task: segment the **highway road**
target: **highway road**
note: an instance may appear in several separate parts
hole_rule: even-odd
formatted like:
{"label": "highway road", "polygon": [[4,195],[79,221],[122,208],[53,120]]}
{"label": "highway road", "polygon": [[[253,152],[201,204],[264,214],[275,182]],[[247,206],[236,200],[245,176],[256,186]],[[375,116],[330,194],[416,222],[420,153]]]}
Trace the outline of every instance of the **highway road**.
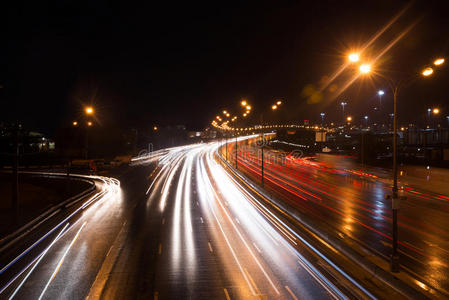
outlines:
{"label": "highway road", "polygon": [[346,299],[362,295],[367,298],[375,298],[363,285],[340,269],[299,235],[226,171],[215,156],[219,143],[211,143],[166,149],[135,160],[131,169],[118,180],[97,177],[97,194],[57,215],[37,233],[31,235],[18,245],[0,254],[0,298],[11,299],[246,299]]}
{"label": "highway road", "polygon": [[[299,157],[267,148],[265,152],[265,188],[290,207],[290,212],[297,212],[308,219],[314,228],[337,238],[351,247],[373,255],[365,255],[374,262],[388,269],[389,257],[392,251],[391,222],[391,200],[384,198],[391,193],[391,180],[383,179],[382,174],[366,172],[350,158],[342,156],[323,155],[319,158]],[[401,184],[400,196],[408,197],[401,204],[399,215],[399,249],[402,272],[396,276],[401,277],[404,271],[417,279],[410,283],[419,290],[432,292],[437,291],[446,297],[449,296],[449,219],[449,188],[447,194],[432,192],[432,180],[423,188]],[[242,142],[239,148],[238,169],[259,184],[261,177],[261,160],[253,145],[247,146]],[[232,154],[229,161],[235,166],[235,158]],[[228,145],[229,149],[235,149],[235,143]]]}

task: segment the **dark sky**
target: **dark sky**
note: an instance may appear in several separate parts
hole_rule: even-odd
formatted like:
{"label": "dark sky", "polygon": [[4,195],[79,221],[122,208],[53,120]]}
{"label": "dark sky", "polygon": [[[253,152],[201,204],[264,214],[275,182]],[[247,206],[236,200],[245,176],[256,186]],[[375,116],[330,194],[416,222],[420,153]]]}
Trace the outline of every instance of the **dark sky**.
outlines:
{"label": "dark sky", "polygon": [[[223,2],[211,1],[207,4],[192,1],[156,3],[150,2],[144,6],[127,2],[118,5],[105,1],[27,1],[2,7],[1,18],[0,80],[1,120],[19,119],[29,127],[52,133],[59,127],[68,125],[81,114],[83,104],[94,104],[101,124],[122,124],[126,127],[149,127],[155,124],[184,124],[191,128],[204,128],[217,113],[223,109],[239,112],[238,101],[246,97],[254,106],[254,116],[259,116],[262,107],[267,108],[277,98],[284,98],[285,105],[277,117],[301,122],[305,119],[318,119],[320,111],[325,111],[330,119],[342,118],[339,103],[342,98],[349,103],[347,110],[356,117],[370,113],[376,102],[376,89],[387,86],[380,76],[374,74],[371,79],[360,79],[336,99],[328,95],[315,104],[308,103],[301,93],[306,86],[318,88],[323,77],[331,75],[345,60],[344,56],[352,48],[362,45],[409,2],[405,1],[293,1]],[[405,73],[416,71],[437,56],[449,54],[449,20],[443,1],[416,1],[404,14],[366,53],[375,54],[410,24],[417,22],[413,29],[380,60],[375,72],[381,74],[398,69]],[[428,106],[440,106],[444,115],[449,115],[447,68],[443,68],[431,79],[419,80],[401,92],[400,109],[404,111],[403,117],[412,120],[423,117]],[[386,90],[385,105],[390,105],[391,96]],[[339,79],[335,84],[340,86],[344,83]]]}

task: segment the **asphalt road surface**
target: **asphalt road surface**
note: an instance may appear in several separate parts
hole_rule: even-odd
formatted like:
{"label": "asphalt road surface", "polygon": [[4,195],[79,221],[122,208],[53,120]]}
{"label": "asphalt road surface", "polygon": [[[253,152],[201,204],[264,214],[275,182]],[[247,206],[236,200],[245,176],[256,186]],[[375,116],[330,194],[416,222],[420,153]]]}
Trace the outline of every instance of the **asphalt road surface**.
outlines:
{"label": "asphalt road surface", "polygon": [[[296,233],[227,173],[214,156],[219,143],[179,147],[156,152],[149,156],[134,161],[134,167],[118,181],[105,178],[97,178],[97,194],[61,212],[24,241],[0,255],[0,298],[29,299],[254,299],[318,299],[354,297],[352,289],[367,297],[373,297],[364,287],[340,270],[335,271],[343,280],[330,280],[310,258],[311,251]],[[321,265],[330,264],[325,258],[319,258]]]}
{"label": "asphalt road surface", "polygon": [[[375,172],[362,171],[353,159],[340,156],[322,156],[318,159],[288,155],[277,151],[265,150],[264,156],[265,188],[279,197],[294,210],[309,217],[315,227],[353,245],[358,245],[374,254],[372,260],[387,266],[392,252],[392,220],[391,201],[384,196],[391,194],[391,180],[385,180]],[[418,188],[401,184],[400,196],[405,196],[399,211],[399,248],[401,272],[406,272],[417,279],[411,283],[419,290],[428,291],[436,290],[449,298],[449,187],[446,194],[432,192],[432,179],[424,187]],[[238,169],[258,183],[261,179],[261,158],[259,150],[252,146],[245,147],[243,141],[239,147]],[[235,165],[235,152],[227,158]],[[235,149],[235,143],[228,143],[228,150]]]}

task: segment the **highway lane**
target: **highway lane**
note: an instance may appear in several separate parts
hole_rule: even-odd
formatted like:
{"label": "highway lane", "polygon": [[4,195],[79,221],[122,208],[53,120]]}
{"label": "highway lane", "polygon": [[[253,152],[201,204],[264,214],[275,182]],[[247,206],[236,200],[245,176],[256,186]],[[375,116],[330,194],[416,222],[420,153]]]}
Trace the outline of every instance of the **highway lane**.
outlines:
{"label": "highway lane", "polygon": [[[384,196],[391,193],[391,182],[380,178],[373,174],[361,171],[349,159],[327,157],[321,160],[292,157],[276,159],[280,153],[265,151],[265,187],[302,214],[309,217],[315,227],[353,245],[358,244],[381,257],[386,265],[391,251],[391,203]],[[404,186],[400,193],[408,198],[402,202],[399,217],[400,258],[403,269],[419,279],[412,283],[419,289],[428,290],[436,289],[446,295],[449,287],[448,275],[449,261],[448,243],[449,239],[449,208],[447,196],[415,188]],[[245,174],[260,182],[261,171],[260,166],[260,158],[251,146],[245,150],[242,143],[238,165]],[[235,145],[227,146],[233,148]]]}
{"label": "highway lane", "polygon": [[232,179],[216,161],[214,156],[218,143],[180,147],[157,152],[147,157],[134,161],[133,171],[121,180],[121,189],[116,183],[105,184],[107,192],[85,209],[79,218],[64,223],[59,227],[34,262],[29,264],[17,264],[14,271],[24,271],[0,294],[0,298],[31,299],[130,299],[139,298],[168,299],[191,298],[238,299],[264,297],[279,299],[317,299],[336,298],[345,299],[349,292],[342,284],[329,279],[307,257],[307,250],[297,246],[302,245],[293,231],[281,222]]}

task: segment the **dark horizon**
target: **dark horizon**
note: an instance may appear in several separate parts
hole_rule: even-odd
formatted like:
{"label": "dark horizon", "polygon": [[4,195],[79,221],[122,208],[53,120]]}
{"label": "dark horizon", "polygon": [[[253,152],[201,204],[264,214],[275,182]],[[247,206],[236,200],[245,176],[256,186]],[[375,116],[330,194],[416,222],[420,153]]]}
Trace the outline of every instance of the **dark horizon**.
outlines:
{"label": "dark horizon", "polygon": [[[345,60],[348,51],[363,44],[401,10],[407,5],[408,1],[380,1],[362,5],[349,1],[342,2],[328,1],[324,3],[250,3],[221,6],[217,4],[201,5],[149,5],[142,7],[127,5],[117,6],[106,2],[86,3],[33,3],[20,6],[9,5],[6,9],[1,32],[6,42],[0,51],[0,60],[3,67],[0,75],[2,110],[1,121],[18,119],[29,127],[53,134],[57,128],[69,125],[81,115],[83,105],[91,104],[95,106],[99,122],[105,125],[120,124],[125,127],[150,128],[155,124],[170,125],[185,124],[190,130],[207,127],[216,114],[224,109],[239,113],[238,101],[242,98],[249,99],[255,110],[250,122],[256,122],[263,106],[267,110],[275,98],[285,99],[285,109],[278,112],[283,119],[301,122],[305,119],[318,120],[320,111],[324,111],[329,119],[338,120],[341,115],[338,104],[342,98],[349,103],[347,111],[355,116],[367,115],[377,101],[376,92],[379,88],[385,89],[384,104],[391,107],[391,94],[381,76],[373,75],[371,80],[358,80],[335,100],[326,96],[318,103],[309,103],[303,92],[306,86],[318,87],[325,76],[330,76]],[[373,52],[380,50],[410,24],[417,22],[410,32],[382,57],[377,71],[399,70],[409,72],[418,70],[438,56],[448,54],[449,26],[440,0],[428,3],[414,3],[373,46]],[[414,121],[424,118],[427,107],[440,107],[443,116],[449,115],[449,105],[446,98],[448,74],[446,67],[432,78],[416,82],[402,93],[399,105],[402,120]]]}

